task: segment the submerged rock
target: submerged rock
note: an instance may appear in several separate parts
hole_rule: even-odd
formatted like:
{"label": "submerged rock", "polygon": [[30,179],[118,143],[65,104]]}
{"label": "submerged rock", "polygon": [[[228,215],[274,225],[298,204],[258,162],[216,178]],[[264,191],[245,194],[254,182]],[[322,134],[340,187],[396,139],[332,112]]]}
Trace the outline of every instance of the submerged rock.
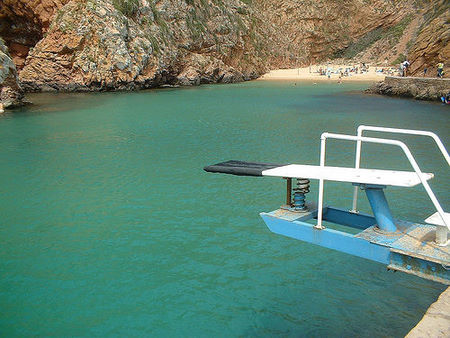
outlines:
{"label": "submerged rock", "polygon": [[0,39],[0,101],[1,105],[0,110],[4,110],[1,108],[12,108],[23,105],[23,97],[24,99],[23,91],[18,82],[16,67],[2,39]]}

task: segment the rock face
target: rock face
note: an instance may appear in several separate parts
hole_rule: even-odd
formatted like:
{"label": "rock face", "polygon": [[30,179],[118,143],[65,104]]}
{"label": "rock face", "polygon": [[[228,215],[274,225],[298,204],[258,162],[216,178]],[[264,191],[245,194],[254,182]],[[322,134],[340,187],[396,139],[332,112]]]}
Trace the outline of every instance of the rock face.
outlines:
{"label": "rock face", "polygon": [[450,93],[450,79],[428,78],[402,77],[386,77],[384,81],[376,84],[369,89],[368,92],[392,96],[410,97],[421,100],[433,100],[440,101],[440,97]]}
{"label": "rock face", "polygon": [[9,51],[18,69],[22,69],[29,50],[42,38],[47,30],[56,11],[70,0],[2,0],[0,3],[0,35],[6,42],[9,47]]}
{"label": "rock face", "polygon": [[131,89],[146,88],[164,85],[195,85],[203,83],[232,82],[253,79],[269,69],[295,67],[334,58],[352,59],[356,62],[398,63],[398,58],[407,53],[413,74],[420,74],[426,65],[431,69],[441,58],[445,62],[450,56],[448,40],[450,32],[448,28],[450,3],[446,0],[428,1],[406,0],[305,0],[38,0],[1,0],[0,5],[0,36],[3,36],[19,72],[20,80],[27,91],[56,90],[74,91]]}
{"label": "rock face", "polygon": [[28,91],[45,90],[103,90],[148,88],[165,84],[180,85],[192,85],[211,82],[234,82],[255,78],[264,72],[264,65],[258,57],[250,37],[251,22],[247,6],[239,1],[228,0],[227,8],[220,2],[203,0],[204,6],[199,2],[179,0],[162,0],[156,4],[145,0],[139,1],[134,9],[124,9],[106,0],[73,0],[63,7],[55,17],[46,35],[30,52],[24,67],[20,73],[20,79],[23,85]]}
{"label": "rock face", "polygon": [[[411,63],[411,73],[417,75],[422,75],[424,67],[428,69],[427,75],[432,76],[436,76],[437,72],[437,63],[442,62],[448,62],[450,57],[450,6],[449,1],[437,1],[430,7],[426,13],[428,19],[421,26],[416,40],[411,49],[409,58]],[[448,70],[444,76],[449,77]],[[447,70],[450,65],[447,63]]]}
{"label": "rock face", "polygon": [[18,83],[17,77],[17,73],[15,65],[10,56],[7,49],[2,39],[0,39],[0,101],[4,108],[11,108],[22,105],[23,93],[21,88]]}
{"label": "rock face", "polygon": [[339,52],[344,50],[353,43],[378,28],[389,27],[397,23],[414,10],[410,0],[393,1],[387,0],[374,0],[369,2],[361,0],[340,1],[336,0],[310,0],[306,1],[288,0],[255,0],[252,2],[256,13],[260,13],[263,30],[267,31],[267,43],[269,50],[268,54],[271,68],[293,67],[293,66],[310,64],[339,56]]}
{"label": "rock face", "polygon": [[414,2],[406,1],[399,2],[399,13],[404,13],[403,17],[392,25],[377,27],[353,42],[340,53],[350,58],[354,62],[363,62],[385,66],[393,66],[398,67],[403,60],[408,60],[411,64],[408,74],[416,76],[423,76],[425,67],[427,70],[427,76],[436,76],[436,65],[440,62],[446,63],[450,58],[450,2],[446,0],[438,0],[434,1],[418,1]]}

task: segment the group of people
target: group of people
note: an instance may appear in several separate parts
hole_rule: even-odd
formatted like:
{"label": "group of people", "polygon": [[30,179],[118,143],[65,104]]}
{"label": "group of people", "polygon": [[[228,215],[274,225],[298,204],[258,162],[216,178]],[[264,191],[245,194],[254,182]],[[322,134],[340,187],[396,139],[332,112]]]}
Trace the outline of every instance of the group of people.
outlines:
{"label": "group of people", "polygon": [[326,76],[329,78],[331,77],[331,74],[339,74],[341,78],[345,76],[351,76],[351,75],[360,73],[362,74],[369,71],[369,66],[364,63],[363,63],[358,67],[359,66],[346,67],[345,69],[341,67],[339,69],[335,70],[329,66],[325,67],[320,67],[317,72],[321,75]]}
{"label": "group of people", "polygon": [[[400,64],[400,71],[402,75],[403,76],[407,76],[407,70],[411,64],[406,60]],[[444,64],[443,62],[439,62],[436,66],[437,70],[437,77],[439,78],[443,78],[444,74]],[[450,91],[448,94],[441,97],[441,100],[443,104],[450,104]],[[425,66],[424,71],[424,76],[425,78],[428,69]]]}
{"label": "group of people", "polygon": [[[437,77],[439,78],[443,78],[444,74],[444,63],[442,62],[440,62],[436,65],[437,69]],[[426,66],[424,69],[424,77],[426,76],[428,69]]]}
{"label": "group of people", "polygon": [[[407,71],[410,66],[410,65],[409,61],[406,60],[400,64],[400,73],[403,77],[407,76]],[[444,64],[443,62],[439,62],[436,66],[437,70],[437,77],[439,78],[443,78],[444,74]],[[426,76],[428,69],[426,66],[424,69],[424,77]]]}
{"label": "group of people", "polygon": [[[332,74],[339,74],[340,81],[344,76],[349,76],[360,73],[362,74],[369,71],[369,65],[363,63],[358,66],[346,67],[345,69],[341,68],[335,70],[328,65],[325,67],[321,67],[316,71],[321,75],[326,76],[330,79]],[[400,76],[404,77],[408,76],[409,70],[411,65],[409,61],[405,59],[400,65],[398,69]],[[437,73],[437,78],[444,78],[444,62],[440,62],[436,65]],[[397,68],[385,68],[381,68],[375,72],[384,73],[389,75],[393,75],[397,72]],[[429,69],[425,66],[423,75],[425,78]]]}
{"label": "group of people", "polygon": [[393,76],[397,75],[398,73],[397,69],[394,67],[382,67],[380,68],[376,67],[375,70],[376,73],[380,73],[388,75]]}

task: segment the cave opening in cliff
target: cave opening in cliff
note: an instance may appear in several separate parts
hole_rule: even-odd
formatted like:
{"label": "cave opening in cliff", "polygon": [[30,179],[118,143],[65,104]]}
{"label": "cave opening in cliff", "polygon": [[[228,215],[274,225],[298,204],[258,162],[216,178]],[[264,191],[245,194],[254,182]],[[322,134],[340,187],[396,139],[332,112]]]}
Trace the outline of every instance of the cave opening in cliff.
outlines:
{"label": "cave opening in cliff", "polygon": [[12,3],[9,1],[3,1],[0,4],[0,35],[3,39],[9,50],[9,52],[19,72],[22,69],[25,63],[26,58],[30,49],[36,45],[38,41],[42,39],[43,35],[43,26],[40,20],[36,18],[34,13],[30,7],[20,2],[20,1]]}

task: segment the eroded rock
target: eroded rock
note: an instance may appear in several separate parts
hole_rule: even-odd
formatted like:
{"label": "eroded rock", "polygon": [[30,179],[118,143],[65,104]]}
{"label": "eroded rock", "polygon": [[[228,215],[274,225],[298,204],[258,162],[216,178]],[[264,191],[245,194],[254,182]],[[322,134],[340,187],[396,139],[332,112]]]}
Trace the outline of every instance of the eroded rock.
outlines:
{"label": "eroded rock", "polygon": [[[450,52],[448,23],[448,2],[441,0],[428,4],[410,0],[375,0],[370,2],[359,0],[320,0],[312,1],[282,0],[254,0],[250,2],[237,0],[37,0],[4,0],[0,5],[0,17],[6,25],[0,26],[0,35],[8,35],[7,45],[14,48],[13,59],[18,67],[20,80],[27,91],[63,90],[67,91],[124,90],[170,85],[196,85],[204,83],[231,82],[253,79],[270,69],[302,66],[331,58],[354,45],[367,49],[367,36],[385,33],[387,29],[397,32],[404,21],[416,23],[408,27],[411,32],[422,22],[416,40],[403,39],[402,46],[411,50],[411,72],[418,75],[424,65],[436,63],[438,58],[448,60]],[[390,63],[397,57],[396,46],[390,45],[390,37],[386,36],[373,45],[371,55],[381,58],[390,47]],[[15,23],[14,30],[8,29],[8,23]]]}
{"label": "eroded rock", "polygon": [[[409,59],[411,63],[411,74],[416,75],[422,75],[424,68],[428,69],[427,75],[435,77],[437,74],[437,64],[440,62],[447,63],[447,69],[449,68],[450,50],[450,2],[441,0],[435,2],[427,12],[428,20],[422,23],[418,36],[410,51]],[[448,71],[444,74],[445,78],[449,76]]]}
{"label": "eroded rock", "polygon": [[0,3],[0,36],[5,40],[6,44],[9,48],[9,52],[18,70],[22,69],[29,51],[38,41],[42,39],[48,28],[56,12],[65,4],[71,0],[2,0]]}
{"label": "eroded rock", "polygon": [[3,40],[0,37],[0,101],[3,108],[12,108],[23,105],[23,91],[18,83],[17,74],[16,68],[14,63]]}
{"label": "eroded rock", "polygon": [[[108,0],[88,1],[74,0],[61,8],[50,26],[46,35],[30,52],[24,67],[20,73],[20,80],[26,90],[30,91],[53,90],[123,90],[154,87],[165,84],[176,85],[197,85],[203,83],[232,82],[255,78],[265,71],[264,65],[255,52],[254,57],[242,59],[243,51],[253,49],[252,43],[248,40],[250,20],[243,14],[239,14],[238,9],[246,6],[237,0],[229,0],[229,8],[210,0],[208,8],[198,3],[193,5],[183,0],[163,0],[157,3],[141,1],[138,10],[132,15],[120,11]],[[219,35],[215,30],[218,26],[225,27]]]}

